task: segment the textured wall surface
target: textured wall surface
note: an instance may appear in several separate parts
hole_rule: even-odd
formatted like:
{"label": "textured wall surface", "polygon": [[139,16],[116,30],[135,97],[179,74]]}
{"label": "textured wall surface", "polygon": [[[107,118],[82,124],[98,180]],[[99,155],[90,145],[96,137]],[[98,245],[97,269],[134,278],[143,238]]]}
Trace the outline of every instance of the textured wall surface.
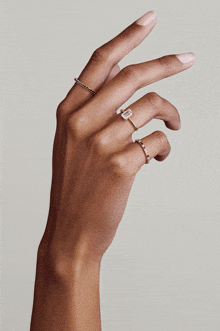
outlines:
{"label": "textured wall surface", "polygon": [[1,19],[1,122],[2,226],[2,249],[1,253],[2,267],[2,331],[28,331],[32,307],[37,248],[46,224],[50,191],[52,146],[55,127],[55,112],[58,104],[66,94],[86,63],[94,49],[113,37],[128,25],[149,10],[155,10],[157,14],[157,25],[146,40],[120,63],[121,67],[131,63],[147,61],[168,54],[194,52],[196,57],[194,65],[188,70],[139,90],[127,103],[133,102],[149,91],[154,91],[171,102],[181,112],[182,130],[175,132],[168,130],[162,121],[153,121],[133,135],[140,138],[156,130],[164,130],[172,146],[171,155],[162,163],[152,160],[148,166],[143,166],[137,176],[130,195],[127,208],[113,243],[103,258],[101,273],[101,307],[103,331],[220,331],[220,274],[219,141],[219,128],[220,26],[219,1],[179,0],[151,0],[147,1],[99,0],[10,1],[2,0],[0,5]]}

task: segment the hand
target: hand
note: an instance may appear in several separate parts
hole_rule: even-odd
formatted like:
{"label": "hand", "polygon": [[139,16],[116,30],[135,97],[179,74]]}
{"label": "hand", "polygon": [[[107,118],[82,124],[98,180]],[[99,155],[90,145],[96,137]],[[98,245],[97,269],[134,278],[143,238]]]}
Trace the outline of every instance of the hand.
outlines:
{"label": "hand", "polygon": [[[76,259],[100,261],[113,239],[124,212],[131,187],[137,172],[146,161],[146,157],[140,145],[132,140],[132,133],[136,130],[131,122],[123,119],[121,115],[116,113],[117,109],[125,102],[140,88],[180,72],[190,67],[193,63],[195,56],[191,53],[179,55],[169,55],[151,61],[130,65],[121,70],[118,65],[119,61],[134,48],[140,44],[151,31],[157,22],[154,12],[149,12],[128,27],[116,37],[96,50],[80,75],[78,80],[98,93],[95,95],[78,84],[74,85],[57,109],[57,126],[54,143],[53,158],[53,170],[50,209],[46,229],[39,248],[39,252],[49,252],[50,259],[56,263],[62,271],[66,271],[72,260]],[[154,118],[163,120],[169,129],[176,130],[180,129],[180,117],[175,107],[166,100],[152,92],[147,94],[129,106],[133,113],[131,118],[138,128],[142,127]],[[164,133],[157,131],[141,139],[147,149],[150,159],[154,158],[159,161],[165,160],[170,151],[170,145]]]}

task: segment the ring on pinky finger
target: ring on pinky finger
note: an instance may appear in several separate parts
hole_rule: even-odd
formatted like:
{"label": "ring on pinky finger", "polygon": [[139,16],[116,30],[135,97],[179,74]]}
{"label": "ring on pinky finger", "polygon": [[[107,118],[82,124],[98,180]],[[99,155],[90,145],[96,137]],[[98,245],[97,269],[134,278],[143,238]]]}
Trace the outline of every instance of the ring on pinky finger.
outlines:
{"label": "ring on pinky finger", "polygon": [[144,152],[146,156],[146,162],[144,163],[149,164],[150,160],[150,158],[147,150],[145,146],[141,140],[140,139],[136,139],[135,142],[139,143]]}
{"label": "ring on pinky finger", "polygon": [[139,168],[143,165],[149,163],[149,161],[153,158],[154,158],[158,161],[162,161],[166,159],[170,152],[171,148],[168,140],[165,134],[161,131],[156,131],[151,134],[143,138],[137,140],[129,146],[128,154],[129,153],[131,153],[131,158],[130,158],[135,165]]}
{"label": "ring on pinky finger", "polygon": [[[115,172],[120,175],[120,177],[131,177],[135,176],[142,166],[148,162],[154,157],[157,161],[164,161],[169,154],[171,149],[170,145],[166,136],[162,131],[156,131],[143,138],[139,139],[143,144],[142,145],[136,141],[129,143],[125,148],[115,155],[112,159],[114,167],[117,171]],[[144,145],[146,149],[146,154],[142,146]]]}

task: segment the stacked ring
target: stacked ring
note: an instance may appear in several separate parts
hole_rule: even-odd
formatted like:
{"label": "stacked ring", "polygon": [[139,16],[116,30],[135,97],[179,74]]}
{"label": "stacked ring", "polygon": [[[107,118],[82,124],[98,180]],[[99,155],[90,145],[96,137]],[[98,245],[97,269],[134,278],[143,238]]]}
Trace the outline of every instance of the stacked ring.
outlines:
{"label": "stacked ring", "polygon": [[150,160],[150,158],[146,148],[142,141],[140,139],[136,139],[135,142],[139,143],[139,144],[142,148],[145,154],[146,158],[146,162],[144,163],[149,164]]}

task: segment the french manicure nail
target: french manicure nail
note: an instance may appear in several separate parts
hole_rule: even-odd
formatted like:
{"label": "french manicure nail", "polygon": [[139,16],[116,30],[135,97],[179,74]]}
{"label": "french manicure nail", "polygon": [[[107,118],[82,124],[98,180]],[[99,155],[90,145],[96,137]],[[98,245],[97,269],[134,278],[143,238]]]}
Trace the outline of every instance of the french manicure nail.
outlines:
{"label": "french manicure nail", "polygon": [[145,14],[136,21],[137,24],[139,25],[146,26],[150,24],[156,17],[156,13],[153,11],[151,11]]}
{"label": "french manicure nail", "polygon": [[183,54],[179,54],[175,56],[181,61],[181,62],[185,64],[186,63],[188,63],[194,61],[195,57],[196,56],[192,53],[187,53]]}

